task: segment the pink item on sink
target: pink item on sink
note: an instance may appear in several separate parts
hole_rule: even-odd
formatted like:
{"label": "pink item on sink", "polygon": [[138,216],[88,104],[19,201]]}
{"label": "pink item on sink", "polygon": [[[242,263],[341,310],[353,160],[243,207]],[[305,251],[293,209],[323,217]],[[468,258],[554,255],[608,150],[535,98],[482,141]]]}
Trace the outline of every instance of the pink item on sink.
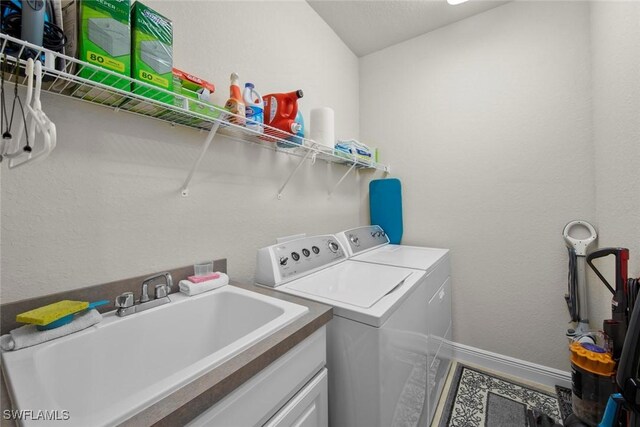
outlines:
{"label": "pink item on sink", "polygon": [[187,278],[190,282],[195,283],[199,283],[219,278],[220,274],[217,272],[213,273],[210,273],[206,275],[200,276],[190,276]]}

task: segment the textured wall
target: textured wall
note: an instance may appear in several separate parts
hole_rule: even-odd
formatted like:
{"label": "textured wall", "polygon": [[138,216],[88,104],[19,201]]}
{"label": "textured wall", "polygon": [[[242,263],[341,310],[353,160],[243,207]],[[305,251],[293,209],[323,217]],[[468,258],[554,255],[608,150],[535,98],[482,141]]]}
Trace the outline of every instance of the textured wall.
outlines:
{"label": "textured wall", "polygon": [[[405,234],[402,243],[452,248],[454,341],[561,369],[568,369],[565,334],[568,318],[563,296],[566,286],[566,254],[561,237],[562,228],[572,218],[595,219],[594,155],[591,141],[589,4],[578,2],[513,2],[360,59],[361,140],[380,146],[383,159],[391,164],[403,184]],[[363,220],[367,220],[366,200],[363,196]]]}
{"label": "textured wall", "polygon": [[[180,198],[179,189],[197,155],[205,135],[189,129],[175,129],[166,124],[70,100],[45,95],[42,105],[58,127],[59,145],[46,162],[10,171],[2,167],[2,188],[1,297],[3,302],[115,280],[208,259],[227,257],[232,278],[252,281],[257,248],[273,243],[276,236],[302,232],[325,233],[356,225],[358,218],[358,187],[356,175],[350,176],[330,200],[326,193],[345,171],[345,167],[321,163],[304,166],[286,190],[283,200],[276,200],[277,191],[298,159],[217,136],[191,185],[191,197]],[[222,101],[227,97],[229,73],[236,70],[244,81],[252,81],[262,93],[305,89],[305,97],[300,101],[307,119],[310,108],[329,105],[335,109],[337,135],[358,137],[358,63],[356,57],[305,2],[146,2],[174,21],[175,66],[215,82]]]}
{"label": "textured wall", "polygon": [[[403,181],[405,202],[405,243],[451,247],[453,259],[455,340],[466,344],[560,368],[567,369],[563,335],[568,318],[562,296],[565,292],[566,258],[559,234],[567,220],[584,217],[599,228],[600,246],[623,245],[632,249],[631,274],[640,274],[640,181],[633,168],[640,157],[638,24],[640,4],[632,2],[538,2],[514,2],[361,59],[359,76],[357,59],[304,2],[163,2],[150,3],[175,21],[175,65],[216,82],[220,101],[226,96],[228,74],[233,70],[265,92],[305,88],[304,110],[326,104],[336,110],[338,136],[357,136],[359,116],[362,141],[381,147],[382,157]],[[217,137],[193,182],[189,199],[176,195],[205,135],[55,97],[44,97],[45,107],[59,127],[60,145],[46,162],[11,172],[1,168],[1,298],[3,302],[108,281],[214,257],[228,257],[231,276],[241,280],[252,280],[256,248],[272,243],[273,237],[300,232],[323,233],[353,226],[358,222],[358,182],[350,176],[331,200],[325,194],[346,169],[322,164],[304,168],[279,202],[274,195],[296,162],[293,158]],[[591,275],[592,317],[596,326],[608,313],[608,295]],[[365,174],[360,194],[361,222],[367,222],[367,181],[374,176]],[[258,36],[246,37],[246,28],[263,28],[266,21],[272,25]]]}
{"label": "textured wall", "polygon": [[[635,277],[640,277],[640,174],[638,170],[640,159],[640,85],[637,80],[640,75],[640,57],[638,50],[640,43],[640,2],[593,2],[592,9],[594,131],[597,223],[599,227],[599,246],[619,246],[630,248],[629,274]],[[596,280],[601,309],[610,317],[610,293]],[[609,259],[601,264],[609,273],[610,282],[614,280],[613,260]]]}

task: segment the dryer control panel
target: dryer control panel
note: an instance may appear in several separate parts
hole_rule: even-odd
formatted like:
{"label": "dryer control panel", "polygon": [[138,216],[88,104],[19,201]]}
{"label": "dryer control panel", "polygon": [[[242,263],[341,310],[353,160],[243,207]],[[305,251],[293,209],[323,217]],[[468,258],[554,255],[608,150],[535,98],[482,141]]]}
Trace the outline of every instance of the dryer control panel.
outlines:
{"label": "dryer control panel", "polygon": [[390,243],[388,237],[382,228],[377,225],[372,225],[370,226],[360,227],[340,232],[337,236],[346,248],[349,256],[353,256],[373,248]]}
{"label": "dryer control panel", "polygon": [[343,247],[334,235],[322,235],[320,236],[312,236],[285,242],[275,245],[260,249],[258,253],[256,273],[256,283],[273,287],[278,286],[299,277],[304,276],[327,266],[341,261],[347,258]]}

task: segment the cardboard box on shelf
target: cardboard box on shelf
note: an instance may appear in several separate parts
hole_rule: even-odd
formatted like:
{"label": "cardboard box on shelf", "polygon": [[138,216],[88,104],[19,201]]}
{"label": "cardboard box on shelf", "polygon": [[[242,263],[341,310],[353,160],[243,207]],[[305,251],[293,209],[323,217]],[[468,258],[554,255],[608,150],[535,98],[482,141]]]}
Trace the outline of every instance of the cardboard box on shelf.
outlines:
{"label": "cardboard box on shelf", "polygon": [[[73,38],[77,32],[77,50],[72,42],[68,47],[77,52],[66,52],[97,67],[106,69],[123,76],[130,77],[131,71],[131,39],[130,0],[89,0],[67,2],[63,9],[67,34],[71,34]],[[116,76],[98,71],[94,68],[86,67],[77,71],[79,76],[108,86],[127,91],[131,90],[129,81],[122,79]],[[100,89],[82,85],[74,90],[74,95],[98,102],[116,105],[122,101],[122,96]],[[78,22],[73,23],[74,14]]]}
{"label": "cardboard box on shelf", "polygon": [[[131,76],[136,79],[169,91],[173,91],[173,76],[172,72],[173,64],[173,35],[172,22],[168,19],[137,0],[132,7],[133,49],[132,72]],[[134,93],[170,104],[174,104],[174,97],[165,93],[134,84]]]}

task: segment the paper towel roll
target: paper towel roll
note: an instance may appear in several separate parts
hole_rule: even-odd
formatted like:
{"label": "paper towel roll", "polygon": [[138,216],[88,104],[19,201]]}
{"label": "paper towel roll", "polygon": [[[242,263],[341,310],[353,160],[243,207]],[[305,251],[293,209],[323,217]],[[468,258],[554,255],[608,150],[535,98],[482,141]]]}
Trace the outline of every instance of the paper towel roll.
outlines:
{"label": "paper towel roll", "polygon": [[334,112],[331,108],[325,107],[312,109],[310,112],[310,138],[319,144],[333,149],[335,142],[334,119]]}

